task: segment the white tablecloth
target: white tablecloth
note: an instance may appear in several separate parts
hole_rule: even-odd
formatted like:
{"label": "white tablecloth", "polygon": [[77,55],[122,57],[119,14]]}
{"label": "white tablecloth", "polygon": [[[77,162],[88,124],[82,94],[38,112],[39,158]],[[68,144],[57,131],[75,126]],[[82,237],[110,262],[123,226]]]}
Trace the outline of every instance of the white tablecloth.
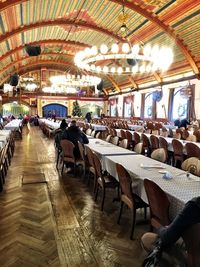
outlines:
{"label": "white tablecloth", "polygon": [[[142,155],[125,155],[120,157],[116,156],[105,156],[104,163],[104,168],[113,176],[118,180],[116,169],[116,163],[120,163],[129,171],[133,178],[133,184],[134,182],[139,185],[137,193],[141,196],[144,201],[147,201],[147,199],[143,184],[143,179],[147,178],[153,181],[159,185],[168,195],[171,203],[170,210],[170,217],[174,218],[179,211],[184,207],[185,203],[193,198],[200,195],[200,178],[191,174],[188,179],[186,175],[187,173],[181,170],[160,162],[154,160],[146,157]],[[141,167],[141,164],[145,165],[146,164],[152,165],[156,164],[164,167],[166,169],[148,168],[146,169]],[[162,179],[163,175],[162,171],[169,171],[174,177],[170,180]]]}
{"label": "white tablecloth", "polygon": [[5,128],[3,129],[10,130],[18,130],[20,125],[21,125],[22,121],[23,120],[17,119],[15,119],[11,121],[3,127]]}
{"label": "white tablecloth", "polygon": [[108,126],[103,125],[93,124],[91,124],[93,130],[94,129],[96,131],[106,131],[107,127]]}

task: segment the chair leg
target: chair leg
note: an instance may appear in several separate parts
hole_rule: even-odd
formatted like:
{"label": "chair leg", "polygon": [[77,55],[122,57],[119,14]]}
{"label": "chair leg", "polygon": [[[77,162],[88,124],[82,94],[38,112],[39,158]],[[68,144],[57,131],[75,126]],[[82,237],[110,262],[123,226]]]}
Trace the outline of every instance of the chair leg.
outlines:
{"label": "chair leg", "polygon": [[97,183],[95,195],[95,201],[97,201],[98,193],[99,187],[98,183]]}
{"label": "chair leg", "polygon": [[120,224],[120,221],[123,209],[124,203],[125,202],[121,201],[120,210],[117,223]]}
{"label": "chair leg", "polygon": [[135,225],[136,215],[136,210],[137,209],[133,208],[132,213],[132,222],[131,233],[130,238],[132,241],[133,237]]}
{"label": "chair leg", "polygon": [[64,164],[65,164],[63,160],[62,171],[61,169],[61,174],[63,174],[64,168]]}
{"label": "chair leg", "polygon": [[101,211],[103,211],[105,198],[106,191],[105,193],[105,188],[103,188],[103,193],[101,207]]}

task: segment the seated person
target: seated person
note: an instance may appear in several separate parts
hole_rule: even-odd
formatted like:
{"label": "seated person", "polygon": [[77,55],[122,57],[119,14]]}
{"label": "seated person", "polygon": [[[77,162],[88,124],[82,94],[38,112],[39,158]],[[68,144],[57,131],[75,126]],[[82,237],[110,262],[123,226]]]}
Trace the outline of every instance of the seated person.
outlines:
{"label": "seated person", "polygon": [[174,122],[174,126],[178,126],[176,127],[180,128],[180,122],[181,124],[180,118],[177,118]]}
{"label": "seated person", "polygon": [[199,128],[199,123],[197,119],[193,118],[191,118],[190,123],[191,126],[195,128]]}
{"label": "seated person", "polygon": [[78,144],[78,141],[83,144],[88,144],[89,142],[88,138],[87,137],[80,129],[76,124],[76,122],[77,121],[73,120],[70,125],[70,127],[64,131],[62,135],[62,139],[66,139],[72,142],[75,146],[74,150],[74,154],[75,158],[79,158],[80,156]]}
{"label": "seated person", "polygon": [[60,124],[60,126],[57,130],[56,128],[55,135],[55,144],[58,149],[61,150],[60,141],[62,138],[63,133],[66,129],[68,126],[68,124],[65,119],[63,119]]}
{"label": "seated person", "polygon": [[187,128],[187,126],[190,125],[190,122],[185,118],[181,120],[179,128],[184,127],[186,130]]}
{"label": "seated person", "polygon": [[[163,251],[167,250],[166,251],[172,247],[176,242],[189,227],[195,224],[200,223],[200,197],[196,197],[186,203],[185,207],[183,209],[176,217],[170,225],[165,227],[162,227],[159,229],[157,234],[153,233],[147,233],[142,236],[142,245],[145,250],[149,252],[154,250],[155,253],[161,253],[157,257],[161,257],[162,250]],[[144,263],[153,255],[153,251],[145,260],[143,264],[145,267]],[[153,249],[155,249],[156,243],[158,246],[157,251]],[[175,253],[175,245],[173,248]]]}

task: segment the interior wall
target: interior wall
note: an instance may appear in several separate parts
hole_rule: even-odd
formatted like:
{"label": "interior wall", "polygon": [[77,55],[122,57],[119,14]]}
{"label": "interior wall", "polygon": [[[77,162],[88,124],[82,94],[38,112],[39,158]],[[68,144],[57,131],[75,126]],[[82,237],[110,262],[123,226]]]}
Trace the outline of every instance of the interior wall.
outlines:
{"label": "interior wall", "polygon": [[[162,89],[163,91],[163,95],[162,99],[158,102],[156,104],[156,108],[157,112],[156,116],[157,118],[161,118],[163,119],[168,117],[168,107],[169,95],[170,89],[185,86],[187,86],[189,83],[188,81],[182,81],[184,82],[175,83],[167,85],[164,85]],[[153,88],[149,89],[141,90],[138,92],[132,92],[131,94],[135,95],[134,96],[134,101],[133,106],[134,104],[134,109],[135,117],[140,117],[141,115],[141,99],[142,93],[148,93],[152,92],[156,90],[156,88]],[[196,118],[200,120],[200,80],[195,79],[190,81],[190,85],[191,84],[195,84],[195,106]],[[120,116],[121,117],[124,115],[122,114],[123,108],[123,100],[126,95],[130,95],[130,93],[129,93],[121,95],[115,96],[115,98],[118,98],[118,105],[117,103],[119,117]],[[109,98],[109,99],[114,97],[113,96]]]}

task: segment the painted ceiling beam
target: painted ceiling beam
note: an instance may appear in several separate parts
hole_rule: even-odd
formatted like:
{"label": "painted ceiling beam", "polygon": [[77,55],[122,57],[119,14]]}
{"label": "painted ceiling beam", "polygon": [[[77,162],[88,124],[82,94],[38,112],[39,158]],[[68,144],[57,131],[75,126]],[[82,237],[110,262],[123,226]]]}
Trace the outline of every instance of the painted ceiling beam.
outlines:
{"label": "painted ceiling beam", "polygon": [[[186,58],[195,74],[199,74],[199,72],[200,72],[192,54],[190,52],[187,47],[179,37],[170,26],[166,25],[163,21],[160,20],[158,16],[151,12],[150,12],[136,4],[132,1],[124,0],[123,3],[124,6],[138,13],[149,20],[150,21],[154,23],[160,28],[173,39]],[[122,1],[118,0],[109,0],[116,3],[120,5],[122,5]]]}
{"label": "painted ceiling beam", "polygon": [[23,25],[15,29],[0,36],[0,42],[3,42],[12,37],[23,32],[30,30],[47,26],[70,26],[74,26],[89,29],[99,32],[100,32],[121,42],[125,41],[123,40],[125,39],[110,31],[104,28],[99,27],[95,25],[90,24],[86,22],[79,21],[75,22],[71,20],[65,19],[61,19],[50,20],[42,21],[38,22],[27,25]]}
{"label": "painted ceiling beam", "polygon": [[117,90],[117,92],[121,92],[121,90],[119,86],[112,76],[111,75],[107,75],[107,78],[110,80]]}
{"label": "painted ceiling beam", "polygon": [[[90,46],[87,45],[82,43],[78,43],[73,41],[69,41],[53,39],[53,40],[51,39],[47,40],[43,40],[35,42],[31,42],[27,44],[32,46],[37,45],[50,44],[59,45],[66,45],[79,46],[85,48]],[[9,51],[0,57],[0,61],[2,61],[8,57],[21,50],[24,49],[25,45],[20,45],[22,46],[17,47],[12,50]],[[71,56],[68,54],[64,54],[69,56]],[[59,53],[58,54],[59,56]]]}

